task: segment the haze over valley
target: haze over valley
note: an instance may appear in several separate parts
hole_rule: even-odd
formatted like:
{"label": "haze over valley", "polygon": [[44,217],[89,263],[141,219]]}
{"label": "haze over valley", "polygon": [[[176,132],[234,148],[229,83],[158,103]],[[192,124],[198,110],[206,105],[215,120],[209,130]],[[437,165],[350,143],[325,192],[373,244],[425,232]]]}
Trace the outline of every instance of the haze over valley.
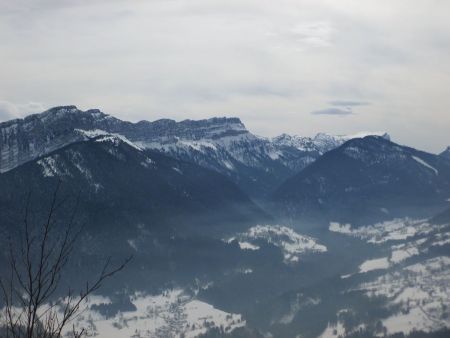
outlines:
{"label": "haze over valley", "polygon": [[450,0],[0,0],[0,338],[450,338]]}
{"label": "haze over valley", "polygon": [[[36,225],[45,218],[56,188],[62,205],[54,214],[56,224],[65,224],[76,200],[75,222],[83,225],[62,284],[81,285],[107,256],[118,262],[125,257],[134,257],[124,268],[83,304],[84,312],[73,321],[77,327],[87,328],[87,334],[102,337],[223,337],[298,337],[371,336],[420,331],[438,335],[448,328],[450,219],[450,161],[445,152],[434,154],[397,144],[391,135],[384,132],[366,132],[348,136],[337,136],[321,133],[312,138],[285,134],[271,138],[255,136],[237,117],[179,121],[163,120],[132,123],[115,118],[96,109],[82,111],[73,106],[64,106],[0,124],[2,247],[7,247],[12,238],[20,239],[20,223],[27,198]],[[1,255],[5,274],[8,250]]]}

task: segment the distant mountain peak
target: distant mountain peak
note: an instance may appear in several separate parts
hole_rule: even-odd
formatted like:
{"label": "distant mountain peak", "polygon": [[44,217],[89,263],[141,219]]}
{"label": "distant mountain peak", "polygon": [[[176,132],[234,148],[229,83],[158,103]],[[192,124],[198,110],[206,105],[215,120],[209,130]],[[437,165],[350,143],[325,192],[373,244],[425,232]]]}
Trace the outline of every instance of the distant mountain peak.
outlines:
{"label": "distant mountain peak", "polygon": [[43,112],[44,114],[50,112],[67,111],[71,111],[78,110],[77,106],[73,105],[66,105],[62,106],[56,106],[51,108],[44,112]]}
{"label": "distant mountain peak", "polygon": [[309,137],[304,137],[296,135],[290,135],[285,133],[273,138],[272,141],[278,145],[294,147],[302,151],[316,151],[322,154],[335,148],[352,139],[359,138],[363,138],[369,136],[374,136],[381,137],[387,140],[390,140],[390,136],[385,132],[361,132],[351,135],[334,135],[322,132],[316,134],[313,138]]}
{"label": "distant mountain peak", "polygon": [[344,134],[336,135],[320,132],[322,133],[317,133],[315,137],[314,136],[314,140],[329,139],[347,141],[351,139],[359,138],[363,138],[369,136],[376,136],[384,138],[388,140],[390,140],[390,136],[387,132],[381,131],[363,131],[353,134]]}
{"label": "distant mountain peak", "polygon": [[78,116],[82,117],[87,116],[95,118],[102,118],[109,117],[109,115],[104,113],[98,109],[89,109],[85,111],[79,109],[74,105],[68,105],[66,106],[59,106],[51,108],[44,112],[39,114],[31,115],[43,119],[50,118],[62,118],[70,116],[74,116],[74,117]]}
{"label": "distant mountain peak", "polygon": [[304,137],[296,135],[291,135],[284,133],[280,135],[273,138],[272,141],[273,142],[278,145],[284,146],[288,146],[296,148],[302,151],[316,151],[317,149],[316,145],[313,140],[309,137]]}

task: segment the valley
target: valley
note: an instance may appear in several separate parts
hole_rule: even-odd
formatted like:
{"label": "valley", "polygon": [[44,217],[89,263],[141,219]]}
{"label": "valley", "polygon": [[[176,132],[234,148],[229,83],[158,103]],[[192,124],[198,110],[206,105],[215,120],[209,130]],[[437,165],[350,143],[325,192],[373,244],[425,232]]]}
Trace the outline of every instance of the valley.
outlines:
{"label": "valley", "polygon": [[[450,161],[445,153],[436,155],[394,143],[388,134],[380,132],[336,136],[320,133],[312,138],[285,134],[271,138],[257,136],[251,133],[238,118],[175,121],[169,120],[130,122],[119,120],[96,109],[82,111],[73,106],[62,106],[21,119],[0,123],[0,240],[2,248],[8,248],[12,240],[20,243],[24,207],[30,208],[36,232],[44,220],[56,186],[62,204],[53,214],[55,224],[66,224],[75,204],[80,236],[62,282],[63,287],[79,287],[94,275],[103,259],[133,257],[126,268],[100,288],[83,306],[83,310],[73,323],[79,328],[86,328],[88,337],[303,337],[375,337],[420,332],[434,335],[450,328],[448,308],[450,304],[450,220],[448,216],[450,191]],[[3,249],[0,256],[0,272],[7,273],[8,250]],[[52,301],[57,302],[63,291],[59,290]]]}

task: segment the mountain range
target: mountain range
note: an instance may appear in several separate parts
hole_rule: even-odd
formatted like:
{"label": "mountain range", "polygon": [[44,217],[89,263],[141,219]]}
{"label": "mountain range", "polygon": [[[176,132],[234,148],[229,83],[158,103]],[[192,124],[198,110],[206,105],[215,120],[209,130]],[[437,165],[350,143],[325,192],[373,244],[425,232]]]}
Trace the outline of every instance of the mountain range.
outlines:
{"label": "mountain range", "polygon": [[[286,179],[304,168],[326,152],[355,137],[360,137],[367,134],[348,136],[336,136],[320,133],[312,138],[284,134],[274,138],[259,137],[249,132],[238,118],[214,118],[196,121],[188,120],[177,122],[165,119],[152,122],[144,121],[133,123],[119,120],[96,109],[82,111],[73,106],[54,107],[40,114],[31,115],[25,118],[0,123],[0,172],[6,172],[26,162],[49,153],[71,143],[104,134],[119,134],[143,149],[153,149],[178,159],[195,163],[223,174],[239,186],[244,191],[255,199],[265,198]],[[388,139],[387,133],[375,133]]]}
{"label": "mountain range", "polygon": [[[284,134],[272,138],[260,137],[250,132],[238,118],[175,121],[166,119],[133,123],[118,119],[95,109],[82,111],[73,106],[64,106],[0,124],[0,275],[8,268],[7,253],[8,243],[19,243],[25,213],[37,230],[45,220],[56,189],[58,206],[54,213],[55,225],[72,224],[72,214],[76,215],[74,225],[81,231],[63,282],[63,287],[83,286],[88,276],[98,274],[99,264],[109,257],[117,259],[133,255],[131,263],[100,291],[112,301],[91,307],[97,325],[109,319],[109,330],[122,337],[126,326],[138,336],[166,337],[175,332],[193,332],[199,328],[212,329],[205,337],[299,337],[327,337],[355,333],[357,337],[378,335],[382,326],[398,328],[396,323],[407,323],[400,330],[406,332],[411,326],[411,318],[435,330],[448,326],[448,251],[450,243],[450,164],[449,149],[438,155],[394,143],[386,132],[365,132],[347,136],[335,136],[322,133],[309,137]],[[222,324],[243,326],[229,335],[220,334]],[[210,312],[218,309],[227,321],[207,321]],[[385,292],[374,298],[363,292],[373,287]],[[186,295],[169,299],[178,288]],[[146,304],[140,295],[152,295]],[[235,322],[238,317],[231,314],[241,314],[244,321]],[[197,313],[199,320],[187,320]],[[396,316],[410,316],[401,320]]]}
{"label": "mountain range", "polygon": [[[167,119],[132,123],[115,118],[96,109],[82,111],[73,106],[61,106],[20,119],[0,123],[0,169],[2,178],[24,172],[24,166],[30,170],[26,177],[54,176],[71,182],[93,196],[105,189],[112,203],[125,205],[133,202],[137,211],[143,200],[150,200],[168,210],[165,214],[184,214],[201,215],[200,209],[247,220],[254,216],[271,214],[282,219],[308,221],[315,220],[363,223],[416,213],[423,216],[444,209],[450,186],[450,161],[446,154],[435,155],[393,143],[386,132],[363,133],[347,136],[335,136],[319,133],[313,138],[285,134],[272,138],[261,137],[251,133],[238,118],[214,118],[196,121],[186,120],[179,122]],[[126,196],[142,196],[142,201],[122,199],[121,189],[127,190]],[[115,179],[107,168],[117,168]],[[264,213],[251,200],[264,207]],[[230,212],[229,206],[240,212]],[[222,211],[213,206],[214,200]],[[142,207],[141,214],[149,211]],[[249,214],[245,215],[248,206]]]}

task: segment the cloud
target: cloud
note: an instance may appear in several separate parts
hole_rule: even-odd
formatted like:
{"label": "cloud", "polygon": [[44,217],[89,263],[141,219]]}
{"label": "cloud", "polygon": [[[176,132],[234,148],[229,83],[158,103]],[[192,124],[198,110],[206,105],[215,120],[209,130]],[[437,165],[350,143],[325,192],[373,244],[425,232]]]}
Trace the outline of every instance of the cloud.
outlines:
{"label": "cloud", "polygon": [[4,121],[16,118],[19,116],[19,112],[16,106],[6,101],[0,101],[0,121]]}
{"label": "cloud", "polygon": [[329,108],[325,108],[327,109],[317,110],[310,113],[313,115],[334,115],[341,116],[352,115],[353,113],[351,109],[330,108]]}
{"label": "cloud", "polygon": [[327,22],[319,21],[320,22],[315,22],[303,24],[298,24],[291,30],[292,34],[297,41],[313,46],[318,47],[327,47],[332,45],[332,36],[334,32],[334,29],[331,23]]}
{"label": "cloud", "polygon": [[41,112],[45,110],[45,106],[41,103],[34,102],[24,103],[20,103],[18,104],[3,100],[0,100],[0,121],[5,121],[22,117],[27,115],[33,113]]}
{"label": "cloud", "polygon": [[370,105],[370,103],[365,101],[357,101],[337,100],[335,101],[330,101],[329,104],[333,106],[352,107],[359,106],[363,106]]}
{"label": "cloud", "polygon": [[[0,98],[14,104],[1,104],[1,120],[39,111],[25,102],[46,102],[46,107],[73,103],[83,109],[98,108],[123,119],[136,120],[203,118],[219,115],[239,115],[256,134],[273,135],[285,132],[307,135],[320,131],[338,134],[352,133],[370,128],[389,129],[398,142],[436,151],[448,143],[450,63],[448,57],[450,42],[450,1],[435,0],[430,7],[428,1],[370,1],[361,6],[360,0],[281,0],[277,2],[254,0],[159,0],[137,1],[113,0],[0,0],[0,39],[2,43]],[[351,116],[351,119],[317,118],[317,115]],[[408,129],[403,125],[408,120]]]}

